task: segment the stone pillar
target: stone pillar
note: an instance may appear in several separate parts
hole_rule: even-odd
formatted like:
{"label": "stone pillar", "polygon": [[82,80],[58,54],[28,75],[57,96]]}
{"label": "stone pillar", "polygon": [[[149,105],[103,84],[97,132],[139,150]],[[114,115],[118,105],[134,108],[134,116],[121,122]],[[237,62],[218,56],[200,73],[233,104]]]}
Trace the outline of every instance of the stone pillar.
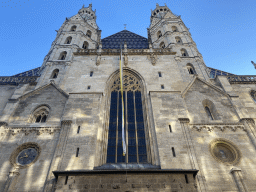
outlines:
{"label": "stone pillar", "polygon": [[241,173],[241,169],[237,168],[232,168],[231,171],[230,171],[233,177],[239,191],[240,192],[249,192],[247,189],[247,188],[243,180],[242,174]]}
{"label": "stone pillar", "polygon": [[68,135],[72,122],[71,120],[65,120],[61,122],[61,130],[59,135],[59,139],[56,146],[55,150],[49,170],[48,175],[46,179],[43,191],[45,192],[52,191],[56,183],[55,178],[52,172],[54,171],[61,170],[61,161],[63,158],[66,146],[67,138],[68,140]]}
{"label": "stone pillar", "polygon": [[9,173],[9,174],[4,186],[3,192],[12,191],[12,183],[17,183],[15,182],[17,178],[20,174],[19,173],[19,169],[13,168]]}
{"label": "stone pillar", "polygon": [[247,134],[251,142],[255,148],[256,150],[256,136],[254,132],[255,132],[254,125],[254,120],[250,118],[244,118],[240,120],[244,125],[244,130]]}
{"label": "stone pillar", "polygon": [[196,187],[199,192],[205,192],[207,191],[205,182],[205,178],[203,175],[202,168],[201,170],[197,161],[196,153],[193,145],[193,141],[191,135],[189,124],[190,120],[187,118],[180,118],[178,119],[180,122],[181,126],[184,137],[184,139],[186,142],[187,147],[188,149],[188,153],[191,164],[192,169],[196,169],[200,171],[198,172],[197,177],[197,184],[195,184],[195,189]]}

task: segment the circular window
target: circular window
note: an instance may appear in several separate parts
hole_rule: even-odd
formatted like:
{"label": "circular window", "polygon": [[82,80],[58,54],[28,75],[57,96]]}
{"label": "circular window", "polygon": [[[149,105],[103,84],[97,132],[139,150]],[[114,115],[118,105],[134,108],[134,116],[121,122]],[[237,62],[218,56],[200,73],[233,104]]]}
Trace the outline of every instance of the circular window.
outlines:
{"label": "circular window", "polygon": [[223,139],[219,139],[212,141],[210,144],[210,151],[212,155],[216,160],[225,164],[231,164],[233,165],[238,163],[241,157],[241,154],[239,150],[234,144],[227,140]]}
{"label": "circular window", "polygon": [[38,158],[40,154],[40,148],[36,143],[32,143],[28,142],[30,143],[26,143],[20,146],[15,150],[13,152],[10,158],[10,160],[13,166],[21,168],[24,168],[29,166],[35,162]]}

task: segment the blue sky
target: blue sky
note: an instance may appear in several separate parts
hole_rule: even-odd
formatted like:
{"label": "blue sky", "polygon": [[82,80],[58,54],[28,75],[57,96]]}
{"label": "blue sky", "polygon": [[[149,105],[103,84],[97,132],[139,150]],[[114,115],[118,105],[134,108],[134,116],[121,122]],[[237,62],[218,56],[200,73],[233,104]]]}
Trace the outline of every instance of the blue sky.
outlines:
{"label": "blue sky", "polygon": [[251,63],[252,59],[256,64],[256,0],[150,0],[68,0],[70,1],[62,0],[0,0],[0,14],[1,18],[0,35],[2,42],[0,49],[0,76],[9,76],[41,66],[43,60],[56,36],[55,30],[59,29],[66,17],[70,17],[76,14],[83,4],[87,7],[91,2],[96,12],[98,25],[102,31],[102,38],[109,36],[124,29],[124,24],[127,24],[127,29],[142,36],[147,37],[147,29],[150,23],[150,10],[155,8],[157,3],[163,6],[165,2],[174,14],[180,15],[186,25],[190,30],[192,37],[196,43],[199,50],[202,54],[205,62],[207,66],[240,75],[256,75],[256,70]]}

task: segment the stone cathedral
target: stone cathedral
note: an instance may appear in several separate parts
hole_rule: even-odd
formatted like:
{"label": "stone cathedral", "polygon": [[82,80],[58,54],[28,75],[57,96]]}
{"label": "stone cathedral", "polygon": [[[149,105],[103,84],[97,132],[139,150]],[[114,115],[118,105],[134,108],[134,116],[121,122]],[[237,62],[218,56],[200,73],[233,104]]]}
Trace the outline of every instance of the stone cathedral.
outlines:
{"label": "stone cathedral", "polygon": [[[12,76],[0,78],[0,191],[60,192],[64,191],[91,192],[142,192],[147,191],[166,192],[256,192],[256,76],[242,76],[207,67],[188,29],[180,17],[176,15],[166,6],[157,5],[151,12],[147,38],[141,36],[127,30],[123,30],[101,40],[101,31],[96,22],[97,15],[91,4],[87,7],[82,7],[76,15],[66,19],[60,28],[41,67]],[[124,140],[126,141],[126,155],[123,157],[122,136],[122,108],[119,67],[121,48],[123,65]]]}

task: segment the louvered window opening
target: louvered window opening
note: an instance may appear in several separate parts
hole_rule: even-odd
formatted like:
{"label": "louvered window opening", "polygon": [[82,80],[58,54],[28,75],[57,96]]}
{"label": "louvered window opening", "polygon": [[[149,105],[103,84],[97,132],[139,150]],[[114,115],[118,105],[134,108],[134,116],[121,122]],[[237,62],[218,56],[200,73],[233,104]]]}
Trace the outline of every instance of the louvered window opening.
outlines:
{"label": "louvered window opening", "polygon": [[125,124],[124,128],[125,132],[126,148],[127,155],[123,156],[122,138],[122,107],[120,85],[120,79],[118,78],[114,82],[112,87],[110,108],[109,127],[108,141],[107,156],[107,163],[147,163],[147,149],[145,137],[145,131],[142,102],[142,98],[141,87],[139,81],[133,76],[129,74],[124,74],[123,81],[124,89],[123,93],[124,97],[124,120]]}

